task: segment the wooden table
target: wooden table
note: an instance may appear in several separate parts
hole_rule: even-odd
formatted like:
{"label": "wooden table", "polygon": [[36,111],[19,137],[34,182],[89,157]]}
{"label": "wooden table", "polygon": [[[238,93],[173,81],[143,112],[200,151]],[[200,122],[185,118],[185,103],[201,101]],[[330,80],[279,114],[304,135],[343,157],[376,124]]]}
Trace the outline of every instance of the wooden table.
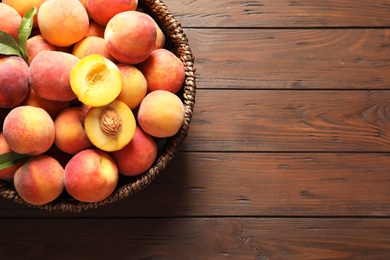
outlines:
{"label": "wooden table", "polygon": [[0,259],[273,259],[388,259],[390,253],[390,0],[296,0],[213,1],[203,0],[165,1],[171,12],[182,24],[196,60],[197,86],[196,104],[190,130],[181,150],[167,168],[146,190],[108,206],[73,214],[52,213],[28,208],[6,200],[0,199]]}

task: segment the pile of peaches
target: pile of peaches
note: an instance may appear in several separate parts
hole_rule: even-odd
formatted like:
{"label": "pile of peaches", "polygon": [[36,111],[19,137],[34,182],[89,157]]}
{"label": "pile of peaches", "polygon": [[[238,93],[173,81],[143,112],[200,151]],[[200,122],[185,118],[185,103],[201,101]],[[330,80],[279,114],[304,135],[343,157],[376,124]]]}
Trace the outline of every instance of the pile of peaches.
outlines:
{"label": "pile of peaches", "polygon": [[[0,179],[13,185],[19,196],[30,204],[41,205],[51,202],[64,193],[82,202],[98,202],[108,197],[117,186],[119,175],[136,176],[148,170],[158,156],[158,141],[176,134],[182,125],[184,118],[184,105],[177,93],[182,87],[185,77],[185,68],[180,59],[164,47],[165,37],[161,29],[152,17],[139,8],[137,0],[3,0],[0,4],[0,30],[2,42],[12,36],[13,40],[0,46],[0,118],[3,125],[0,137],[0,157],[11,158],[0,171]],[[8,43],[13,42],[23,45],[20,36],[21,30],[29,30],[28,25],[31,31],[27,38],[25,56],[7,53]],[[26,13],[35,10],[29,26],[25,19]]]}

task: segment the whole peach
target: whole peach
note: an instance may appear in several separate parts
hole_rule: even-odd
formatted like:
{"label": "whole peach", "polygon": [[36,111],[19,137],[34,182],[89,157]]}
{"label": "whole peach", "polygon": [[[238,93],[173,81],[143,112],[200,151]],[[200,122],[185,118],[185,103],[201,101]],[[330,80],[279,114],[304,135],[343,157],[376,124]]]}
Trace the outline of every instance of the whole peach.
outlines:
{"label": "whole peach", "polygon": [[156,35],[157,35],[155,23],[153,19],[148,14],[137,11],[127,11],[118,14],[113,17],[106,26],[104,38],[105,39],[107,48],[111,55],[120,62],[131,64],[137,64],[147,59],[147,58],[154,49],[156,44]]}
{"label": "whole peach", "polygon": [[[43,2],[47,1],[45,0],[26,0],[22,1],[18,0],[3,0],[2,2],[12,7],[18,12],[21,17],[23,17],[27,11],[35,6],[38,10]],[[33,27],[37,27],[37,18],[38,17],[34,16],[33,21]]]}
{"label": "whole peach", "polygon": [[88,30],[89,22],[87,11],[79,0],[69,0],[65,1],[61,0],[51,0],[49,1],[45,1],[40,7],[38,11],[37,18],[40,31],[43,37],[52,44],[56,46],[69,46],[81,40],[86,34]]}
{"label": "whole peach", "polygon": [[56,49],[56,47],[44,39],[42,35],[36,35],[32,37],[30,37],[27,41],[27,48],[28,60],[28,64],[31,64],[32,61],[36,55],[40,52],[45,50],[48,51],[55,51]]}
{"label": "whole peach", "polygon": [[22,19],[21,15],[13,8],[9,5],[4,3],[6,2],[4,0],[3,3],[0,3],[0,15],[1,19],[0,26],[0,30],[9,34],[17,41],[18,41],[18,33],[19,29]]}
{"label": "whole peach", "polygon": [[72,54],[80,59],[81,59],[92,54],[99,54],[108,59],[114,62],[116,62],[115,60],[108,51],[106,47],[105,41],[103,38],[94,36],[89,36],[76,43],[73,48]]}
{"label": "whole peach", "polygon": [[32,87],[40,97],[50,100],[63,101],[69,101],[76,98],[75,94],[72,90],[70,84],[70,74],[74,66],[79,60],[77,57],[71,54],[59,51],[40,51],[35,57],[30,66],[30,70],[29,81]]}
{"label": "whole peach", "polygon": [[84,125],[84,120],[87,112],[83,108],[79,107],[71,107],[62,111],[57,117],[54,122],[55,126],[56,135],[55,136],[55,143],[58,148],[63,151],[70,154],[75,154],[83,150],[91,147],[92,145],[85,132]]}
{"label": "whole peach", "polygon": [[141,63],[138,67],[144,75],[147,81],[148,89],[149,92],[157,90],[166,90],[174,93],[178,92],[181,88],[184,82],[185,76],[185,68],[183,64],[180,59],[167,49],[158,49],[153,51],[149,57],[145,61]]}
{"label": "whole peach", "polygon": [[99,24],[93,20],[90,20],[88,30],[85,36],[85,37],[94,36],[102,38],[104,38],[104,34],[105,26],[103,26]]}
{"label": "whole peach", "polygon": [[57,160],[47,155],[39,155],[41,156],[32,157],[25,162],[16,172],[14,176],[14,181],[15,189],[19,195],[21,197],[27,202],[34,205],[42,205],[50,202],[56,199],[62,192],[64,188],[63,180],[64,176],[64,170]]}
{"label": "whole peach", "polygon": [[141,128],[137,126],[135,134],[130,143],[120,150],[116,151],[111,154],[113,158],[117,165],[119,172],[124,175],[129,176],[134,176],[142,173],[146,171],[153,163],[157,156],[157,145],[151,136],[145,133]]}
{"label": "whole peach", "polygon": [[138,4],[138,0],[112,0],[108,1],[104,0],[87,0],[87,5],[88,11],[92,19],[101,25],[106,26],[111,18],[115,16],[116,14],[127,11],[132,11],[136,10]]}
{"label": "whole peach", "polygon": [[48,150],[54,142],[55,134],[54,122],[48,113],[44,109],[31,106],[18,106],[10,111],[4,120],[3,131],[4,136],[10,148],[14,151],[21,154],[36,155],[40,155]]}
{"label": "whole peach", "polygon": [[163,32],[161,28],[157,23],[158,22],[155,22],[156,30],[156,42],[155,49],[159,49],[164,47],[165,42],[166,38],[164,33]]}
{"label": "whole peach", "polygon": [[64,184],[65,188],[72,197],[83,202],[98,202],[108,197],[114,190],[118,181],[118,170],[114,161],[107,153],[97,149],[87,149],[75,154],[65,167]]}
{"label": "whole peach", "polygon": [[22,58],[14,56],[5,56],[0,59],[0,108],[12,108],[22,103],[28,94],[30,89],[28,77],[29,77],[29,68],[26,62]]}
{"label": "whole peach", "polygon": [[118,68],[122,74],[122,78],[123,82],[122,85],[122,89],[117,99],[122,101],[132,110],[136,108],[141,103],[142,99],[146,96],[147,90],[147,82],[143,74],[136,67],[132,65],[122,64],[117,64]]}
{"label": "whole peach", "polygon": [[137,116],[140,127],[147,133],[155,137],[163,138],[172,136],[178,132],[184,120],[184,105],[178,96],[166,90],[157,90],[147,94],[140,104]]}
{"label": "whole peach", "polygon": [[[15,173],[18,168],[22,165],[24,160],[21,160],[14,165],[0,170],[0,179],[3,180],[9,181],[12,180]],[[12,151],[9,146],[4,137],[3,133],[0,133],[0,154],[4,154],[7,153],[12,152]]]}

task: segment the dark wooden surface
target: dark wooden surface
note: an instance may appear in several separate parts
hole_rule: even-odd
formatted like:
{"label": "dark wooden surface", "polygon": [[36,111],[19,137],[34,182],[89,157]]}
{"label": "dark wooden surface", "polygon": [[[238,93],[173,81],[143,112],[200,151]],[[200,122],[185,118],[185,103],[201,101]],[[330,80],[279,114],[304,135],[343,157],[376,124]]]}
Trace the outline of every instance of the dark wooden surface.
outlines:
{"label": "dark wooden surface", "polygon": [[295,259],[390,259],[390,0],[352,0],[260,0],[248,1],[164,0],[171,12],[183,26],[196,60],[198,90],[193,119],[188,136],[181,150],[163,173],[145,190],[119,202],[93,210],[71,214],[53,213],[31,209],[0,198],[0,259]]}

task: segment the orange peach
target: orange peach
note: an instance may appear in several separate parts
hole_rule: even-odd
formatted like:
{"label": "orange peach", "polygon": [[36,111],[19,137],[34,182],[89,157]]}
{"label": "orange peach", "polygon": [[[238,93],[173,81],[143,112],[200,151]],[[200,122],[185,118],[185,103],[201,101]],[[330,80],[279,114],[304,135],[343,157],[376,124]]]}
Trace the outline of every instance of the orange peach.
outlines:
{"label": "orange peach", "polygon": [[92,145],[87,136],[84,129],[84,123],[86,112],[83,108],[79,107],[71,107],[62,111],[57,117],[54,122],[55,126],[56,135],[55,136],[55,145],[61,150],[67,153],[71,154],[75,154],[83,150],[91,147]]}
{"label": "orange peach", "polygon": [[79,60],[78,58],[71,54],[58,51],[40,51],[35,57],[30,66],[30,71],[29,82],[38,95],[46,99],[58,101],[69,101],[77,97],[72,90],[70,84],[70,75],[73,68]]}
{"label": "orange peach", "polygon": [[90,36],[84,38],[80,41],[75,44],[73,48],[72,54],[80,59],[84,58],[92,54],[99,54],[108,59],[114,62],[115,62],[115,59],[111,56],[106,47],[105,40],[102,38],[94,36]]}
{"label": "orange peach", "polygon": [[163,138],[172,136],[178,132],[184,120],[184,114],[185,112],[183,103],[178,96],[168,91],[162,90],[155,90],[157,91],[150,92],[143,100],[140,105],[137,116],[140,127],[147,133],[155,137]]}
{"label": "orange peach", "polygon": [[174,93],[178,92],[181,88],[184,82],[185,76],[185,68],[181,60],[177,57],[171,52],[166,49],[158,49],[153,51],[147,60],[140,64],[138,67],[144,75],[147,81],[148,87],[149,92],[157,90],[166,90]]}
{"label": "orange peach", "polygon": [[105,106],[97,107],[92,107],[89,109],[85,119],[85,131],[90,141],[98,148],[105,151],[110,151],[108,152],[119,150],[129,143],[134,135],[136,126],[135,118],[131,110],[126,104],[119,100],[114,100],[113,102]]}
{"label": "orange peach", "polygon": [[0,15],[1,19],[0,26],[0,30],[9,34],[17,41],[18,41],[18,33],[19,29],[22,19],[21,15],[12,7],[10,5],[3,3],[5,2],[4,0],[2,4],[0,1]]}
{"label": "orange peach", "polygon": [[120,150],[111,153],[112,156],[117,165],[119,172],[124,175],[129,176],[134,176],[140,174],[144,172],[151,167],[157,156],[157,145],[153,138],[144,132],[141,128],[137,126],[134,136],[130,142],[130,143]]}
{"label": "orange peach", "polygon": [[14,176],[14,181],[15,189],[20,197],[24,199],[27,202],[34,205],[42,205],[50,202],[56,199],[61,194],[64,189],[64,170],[57,160],[47,155],[41,155],[39,156],[31,157],[17,170]]}
{"label": "orange peach", "polygon": [[[27,11],[34,7],[34,6],[39,10],[40,7],[42,3],[46,1],[47,0],[26,0],[22,1],[18,0],[3,0],[2,2],[12,7],[18,12],[21,17],[23,17]],[[37,18],[35,15],[33,22],[33,27],[37,27]]]}
{"label": "orange peach", "polygon": [[70,106],[70,102],[66,101],[57,101],[45,99],[41,97],[31,88],[29,93],[27,97],[22,103],[22,105],[26,105],[43,108],[46,112],[48,112],[50,116],[54,119],[59,113]]}
{"label": "orange peach", "polygon": [[156,29],[156,40],[155,49],[159,49],[164,47],[165,41],[166,40],[165,35],[162,30],[160,26],[159,26],[156,21],[155,23]]}
{"label": "orange peach", "polygon": [[87,149],[75,154],[65,167],[64,185],[67,192],[74,198],[83,202],[98,202],[108,197],[114,190],[118,181],[118,170],[114,161],[107,153],[97,149]]}
{"label": "orange peach", "polygon": [[148,14],[136,11],[127,11],[118,14],[113,17],[106,26],[104,38],[106,42],[107,48],[111,55],[117,60],[122,63],[137,64],[147,59],[156,46],[156,35],[157,35],[155,23],[153,19]]}
{"label": "orange peach", "polygon": [[108,24],[109,20],[117,14],[127,11],[132,11],[136,10],[138,4],[138,0],[112,0],[108,1],[104,0],[87,0],[87,5],[88,11],[92,19],[98,23],[104,26]]}
{"label": "orange peach", "polygon": [[3,129],[4,136],[10,148],[14,151],[21,154],[35,155],[39,155],[47,151],[51,147],[54,142],[55,132],[54,122],[50,116],[44,109],[31,106],[18,106],[10,111],[4,120]]}
{"label": "orange peach", "polygon": [[119,69],[122,74],[122,81],[123,79],[122,89],[117,99],[122,101],[132,110],[136,108],[140,104],[142,100],[146,95],[147,91],[147,82],[143,74],[136,67],[132,65],[122,64],[117,64]]}
{"label": "orange peach", "polygon": [[[12,180],[15,173],[18,168],[23,164],[24,160],[21,160],[14,165],[0,170],[0,179],[3,180],[9,181]],[[12,152],[12,151],[9,146],[4,137],[4,133],[0,133],[0,154],[4,154],[7,153]]]}
{"label": "orange peach", "polygon": [[70,80],[71,89],[83,104],[91,106],[104,106],[114,101],[119,94],[122,88],[122,76],[118,68],[115,63],[99,54],[92,54],[86,57],[85,57],[78,62],[71,71]]}
{"label": "orange peach", "polygon": [[88,30],[85,36],[85,37],[94,36],[102,38],[104,38],[104,33],[105,27],[99,24],[93,20],[90,20]]}
{"label": "orange peach", "polygon": [[0,108],[11,108],[21,104],[28,94],[30,89],[29,82],[29,68],[26,62],[22,58],[14,56],[5,56],[0,59]]}
{"label": "orange peach", "polygon": [[40,31],[43,37],[52,44],[56,46],[69,46],[81,40],[86,34],[88,30],[89,22],[87,11],[79,0],[69,0],[65,1],[61,0],[52,0],[46,1],[39,8],[37,16]]}
{"label": "orange peach", "polygon": [[45,50],[48,51],[55,51],[56,49],[56,47],[44,39],[42,35],[36,35],[32,37],[30,37],[27,41],[27,50],[28,60],[28,64],[31,64],[32,61],[36,55],[40,52]]}

